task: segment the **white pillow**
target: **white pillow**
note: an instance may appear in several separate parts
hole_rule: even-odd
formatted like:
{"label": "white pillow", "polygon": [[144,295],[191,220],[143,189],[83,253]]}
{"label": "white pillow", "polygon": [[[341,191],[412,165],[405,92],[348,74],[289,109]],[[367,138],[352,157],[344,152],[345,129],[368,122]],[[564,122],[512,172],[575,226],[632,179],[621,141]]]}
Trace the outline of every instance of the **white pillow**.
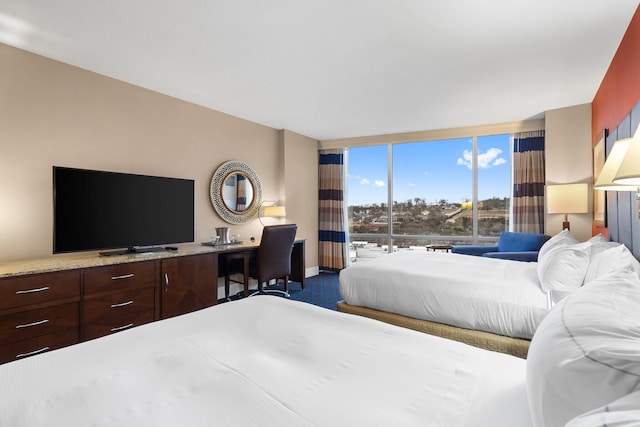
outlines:
{"label": "white pillow", "polygon": [[568,229],[563,229],[561,232],[552,237],[546,242],[543,245],[540,249],[538,255],[538,262],[545,259],[549,251],[556,247],[579,243],[571,234]]}
{"label": "white pillow", "polygon": [[560,426],[579,415],[605,405],[630,393],[640,390],[640,297],[640,280],[633,271],[627,269],[616,271],[598,278],[564,298],[546,315],[534,334],[527,356],[527,392],[534,425]]}
{"label": "white pillow", "polygon": [[616,243],[614,246],[604,250],[597,250],[603,246],[598,245],[592,250],[588,268],[585,275],[584,284],[588,283],[597,278],[618,269],[631,268],[640,278],[640,263],[624,245]]}
{"label": "white pillow", "polygon": [[640,425],[640,392],[634,392],[602,407],[579,416],[567,423],[565,427],[600,427],[604,426],[615,427],[631,427]]}
{"label": "white pillow", "polygon": [[604,251],[604,250],[621,245],[621,243],[609,241],[601,233],[592,237],[588,240],[592,245],[592,254]]}
{"label": "white pillow", "polygon": [[553,290],[566,291],[571,291],[576,289],[583,285],[589,262],[591,243],[586,242],[582,243],[557,245],[547,250],[544,257],[538,259],[537,268],[537,272],[541,288],[546,292]]}

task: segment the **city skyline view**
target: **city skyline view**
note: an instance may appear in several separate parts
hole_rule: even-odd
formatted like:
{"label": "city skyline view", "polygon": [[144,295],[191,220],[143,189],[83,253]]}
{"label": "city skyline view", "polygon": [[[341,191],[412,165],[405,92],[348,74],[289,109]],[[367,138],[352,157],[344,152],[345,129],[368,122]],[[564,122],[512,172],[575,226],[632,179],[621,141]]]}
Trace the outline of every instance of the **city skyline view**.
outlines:
{"label": "city skyline view", "polygon": [[[393,201],[404,202],[408,200],[422,199],[429,204],[445,200],[451,203],[460,203],[472,200],[473,192],[472,152],[473,142],[471,137],[436,141],[396,144],[392,145],[393,169]],[[347,201],[350,206],[387,203],[388,199],[387,145],[350,148],[348,154]],[[509,198],[511,190],[511,136],[507,134],[477,137],[478,153],[478,200],[485,200],[491,198]]]}

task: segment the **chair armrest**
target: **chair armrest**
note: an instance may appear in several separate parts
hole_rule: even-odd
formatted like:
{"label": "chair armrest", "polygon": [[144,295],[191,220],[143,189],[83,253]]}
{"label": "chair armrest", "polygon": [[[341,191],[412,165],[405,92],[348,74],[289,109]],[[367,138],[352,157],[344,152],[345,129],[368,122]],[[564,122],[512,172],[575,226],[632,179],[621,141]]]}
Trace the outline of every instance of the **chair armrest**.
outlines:
{"label": "chair armrest", "polygon": [[451,251],[453,253],[463,254],[477,256],[481,256],[488,252],[494,252],[498,251],[498,246],[486,246],[464,245],[459,246],[454,246]]}
{"label": "chair armrest", "polygon": [[491,252],[485,253],[481,256],[495,258],[506,259],[525,262],[536,262],[538,257],[538,251],[523,251],[519,252]]}

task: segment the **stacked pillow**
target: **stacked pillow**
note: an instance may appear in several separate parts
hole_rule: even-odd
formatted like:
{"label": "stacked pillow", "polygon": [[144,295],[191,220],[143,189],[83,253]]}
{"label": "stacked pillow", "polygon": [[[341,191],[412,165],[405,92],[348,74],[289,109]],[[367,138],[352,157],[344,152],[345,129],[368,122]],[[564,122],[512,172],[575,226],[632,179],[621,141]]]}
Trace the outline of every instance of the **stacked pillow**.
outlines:
{"label": "stacked pillow", "polygon": [[629,399],[637,404],[640,390],[640,280],[637,274],[630,266],[602,274],[570,294],[556,305],[540,324],[532,340],[527,357],[527,391],[534,425],[561,426],[582,414],[589,422],[590,412],[616,401],[614,408],[627,408]]}
{"label": "stacked pillow", "polygon": [[572,291],[578,288],[583,284],[589,263],[591,247],[591,242],[580,243],[570,234],[569,230],[566,229],[561,232],[550,239],[543,245],[539,252],[537,264],[537,271],[540,284],[543,291],[548,292],[552,290],[566,292]]}
{"label": "stacked pillow", "polygon": [[627,248],[627,247],[620,243],[607,241],[601,234],[590,238],[591,248],[590,261],[585,276],[584,283],[587,283],[603,275],[605,275],[613,271],[629,267],[640,277],[640,263]]}
{"label": "stacked pillow", "polygon": [[630,267],[640,276],[640,263],[623,244],[609,241],[600,234],[591,238],[587,242],[581,243],[576,240],[567,228],[553,237],[543,245],[538,255],[537,271],[540,284],[542,290],[552,295],[554,302],[589,282],[612,271]]}

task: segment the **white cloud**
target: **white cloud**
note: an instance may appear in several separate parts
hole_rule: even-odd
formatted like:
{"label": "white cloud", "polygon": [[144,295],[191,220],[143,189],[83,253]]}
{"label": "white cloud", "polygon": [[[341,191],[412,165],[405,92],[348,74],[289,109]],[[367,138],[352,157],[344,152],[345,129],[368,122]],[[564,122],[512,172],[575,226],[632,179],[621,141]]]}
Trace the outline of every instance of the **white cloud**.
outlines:
{"label": "white cloud", "polygon": [[[495,148],[490,148],[484,153],[478,153],[478,166],[480,169],[493,167],[501,165],[506,163],[506,161],[503,157],[499,157],[503,150],[493,147]],[[472,152],[469,150],[463,150],[463,157],[457,159],[457,165],[462,165],[468,167],[470,170],[472,166]]]}
{"label": "white cloud", "polygon": [[416,186],[416,184],[410,182],[408,185],[410,188],[415,188]]}
{"label": "white cloud", "polygon": [[365,178],[360,178],[359,176],[359,183],[364,186],[368,186],[372,185],[376,187],[383,187],[387,184],[382,180],[374,180],[372,183],[369,179]]}
{"label": "white cloud", "polygon": [[472,152],[469,150],[464,150],[463,153],[463,157],[457,159],[457,165],[461,165],[466,166],[470,169],[472,168]]}
{"label": "white cloud", "polygon": [[488,168],[492,166],[496,166],[504,163],[507,161],[503,158],[499,157],[503,150],[496,148],[489,148],[486,152],[478,155],[478,164],[479,168]]}

